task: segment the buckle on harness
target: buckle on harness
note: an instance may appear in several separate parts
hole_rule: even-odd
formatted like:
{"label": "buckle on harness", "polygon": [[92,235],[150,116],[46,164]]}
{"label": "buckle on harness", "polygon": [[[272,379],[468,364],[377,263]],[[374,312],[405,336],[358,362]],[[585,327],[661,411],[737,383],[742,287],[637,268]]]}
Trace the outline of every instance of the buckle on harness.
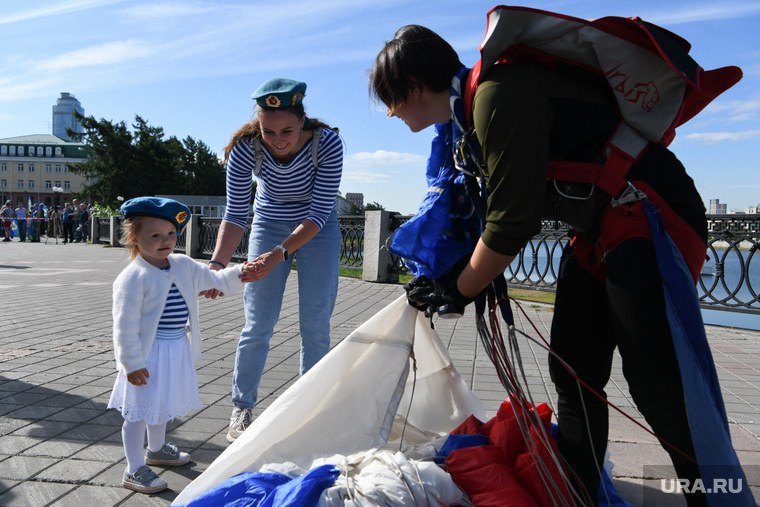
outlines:
{"label": "buckle on harness", "polygon": [[625,204],[638,201],[643,200],[647,198],[646,194],[642,191],[638,190],[631,182],[627,182],[627,186],[625,190],[621,193],[619,197],[611,200],[610,203],[613,208],[621,204]]}
{"label": "buckle on harness", "polygon": [[591,184],[589,192],[587,196],[575,196],[567,193],[560,189],[558,185],[557,180],[552,180],[554,186],[558,194],[563,197],[567,199],[583,201],[590,199],[593,195],[596,187],[594,184]]}
{"label": "buckle on harness", "polygon": [[482,157],[479,152],[474,149],[471,139],[476,132],[472,128],[454,141],[453,157],[456,169],[468,176],[474,177],[480,181],[482,177]]}

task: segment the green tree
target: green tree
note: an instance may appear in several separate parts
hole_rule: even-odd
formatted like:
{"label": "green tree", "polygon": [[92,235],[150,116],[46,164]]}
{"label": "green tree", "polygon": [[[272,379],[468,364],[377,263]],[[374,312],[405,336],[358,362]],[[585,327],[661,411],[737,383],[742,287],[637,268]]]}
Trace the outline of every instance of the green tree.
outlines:
{"label": "green tree", "polygon": [[382,210],[380,211],[385,210],[384,206],[376,202],[373,202],[366,204],[363,209],[363,211]]}
{"label": "green tree", "polygon": [[211,151],[207,145],[201,141],[196,141],[188,136],[183,142],[184,146],[184,170],[188,177],[188,186],[196,191],[191,195],[205,195],[220,196],[226,194],[225,181],[225,168],[215,153]]}
{"label": "green tree", "polygon": [[85,184],[81,195],[96,196],[104,205],[119,206],[117,195],[128,199],[143,195],[172,194],[197,195],[225,195],[225,169],[219,158],[203,143],[188,136],[183,142],[173,136],[166,139],[163,128],[151,126],[140,116],[136,116],[131,130],[122,122],[115,124],[107,120],[77,115],[82,123],[84,132],[73,137],[85,143],[88,156],[85,161],[71,166],[72,171],[85,177]]}
{"label": "green tree", "polygon": [[358,206],[353,203],[347,201],[350,207],[349,212],[346,214],[351,215],[363,215],[364,211],[363,208],[362,208]]}

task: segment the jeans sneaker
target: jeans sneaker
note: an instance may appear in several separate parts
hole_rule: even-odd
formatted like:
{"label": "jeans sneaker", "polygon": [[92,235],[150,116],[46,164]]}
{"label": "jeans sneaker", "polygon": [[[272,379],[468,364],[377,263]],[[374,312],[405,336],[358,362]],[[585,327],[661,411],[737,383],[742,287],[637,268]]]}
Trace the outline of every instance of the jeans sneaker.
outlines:
{"label": "jeans sneaker", "polygon": [[122,482],[122,486],[131,490],[143,493],[157,493],[167,488],[167,482],[163,479],[159,478],[148,466],[141,466],[138,470],[130,474],[125,469]]}
{"label": "jeans sneaker", "polygon": [[187,464],[191,458],[188,453],[180,452],[177,447],[177,446],[172,443],[166,443],[160,451],[154,452],[147,450],[145,461],[147,465],[154,465],[175,466]]}
{"label": "jeans sneaker", "polygon": [[253,419],[253,409],[247,408],[235,407],[232,412],[227,437],[228,442],[232,443],[240,436],[251,423]]}

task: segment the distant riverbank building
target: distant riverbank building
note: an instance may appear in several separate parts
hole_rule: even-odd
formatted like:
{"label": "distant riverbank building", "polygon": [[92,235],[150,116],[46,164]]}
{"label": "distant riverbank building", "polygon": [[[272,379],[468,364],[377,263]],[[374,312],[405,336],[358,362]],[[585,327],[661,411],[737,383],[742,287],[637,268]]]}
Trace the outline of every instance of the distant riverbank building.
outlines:
{"label": "distant riverbank building", "polygon": [[67,129],[77,133],[83,133],[81,122],[74,117],[75,111],[84,116],[84,110],[78,100],[69,93],[63,92],[52,109],[53,125],[53,134],[36,134],[0,139],[0,197],[3,203],[9,199],[15,205],[20,202],[26,205],[30,200],[34,203],[42,203],[48,206],[62,203],[70,199],[73,193],[81,192],[85,181],[84,177],[71,172],[70,166],[86,160],[87,154],[84,143],[73,141],[67,133]]}
{"label": "distant riverbank building", "polygon": [[709,214],[713,215],[720,214],[727,214],[727,204],[719,202],[719,199],[710,199]]}
{"label": "distant riverbank building", "polygon": [[364,201],[363,203],[364,198],[363,193],[346,193],[345,198],[351,204],[360,209],[364,208]]}

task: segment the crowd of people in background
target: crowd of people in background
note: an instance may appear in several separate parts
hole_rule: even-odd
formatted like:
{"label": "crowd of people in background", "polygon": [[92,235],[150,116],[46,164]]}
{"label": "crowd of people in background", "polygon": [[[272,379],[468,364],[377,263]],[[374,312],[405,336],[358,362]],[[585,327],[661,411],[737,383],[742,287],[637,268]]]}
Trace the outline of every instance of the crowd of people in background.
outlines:
{"label": "crowd of people in background", "polygon": [[14,205],[11,200],[6,200],[0,210],[0,219],[2,223],[0,230],[0,242],[9,242],[16,238],[20,242],[39,242],[42,236],[49,238],[63,239],[63,244],[82,242],[86,243],[90,238],[90,205],[85,202],[79,203],[76,198],[62,206],[58,205],[48,207],[40,203],[29,203],[25,206],[23,202],[19,201]]}

